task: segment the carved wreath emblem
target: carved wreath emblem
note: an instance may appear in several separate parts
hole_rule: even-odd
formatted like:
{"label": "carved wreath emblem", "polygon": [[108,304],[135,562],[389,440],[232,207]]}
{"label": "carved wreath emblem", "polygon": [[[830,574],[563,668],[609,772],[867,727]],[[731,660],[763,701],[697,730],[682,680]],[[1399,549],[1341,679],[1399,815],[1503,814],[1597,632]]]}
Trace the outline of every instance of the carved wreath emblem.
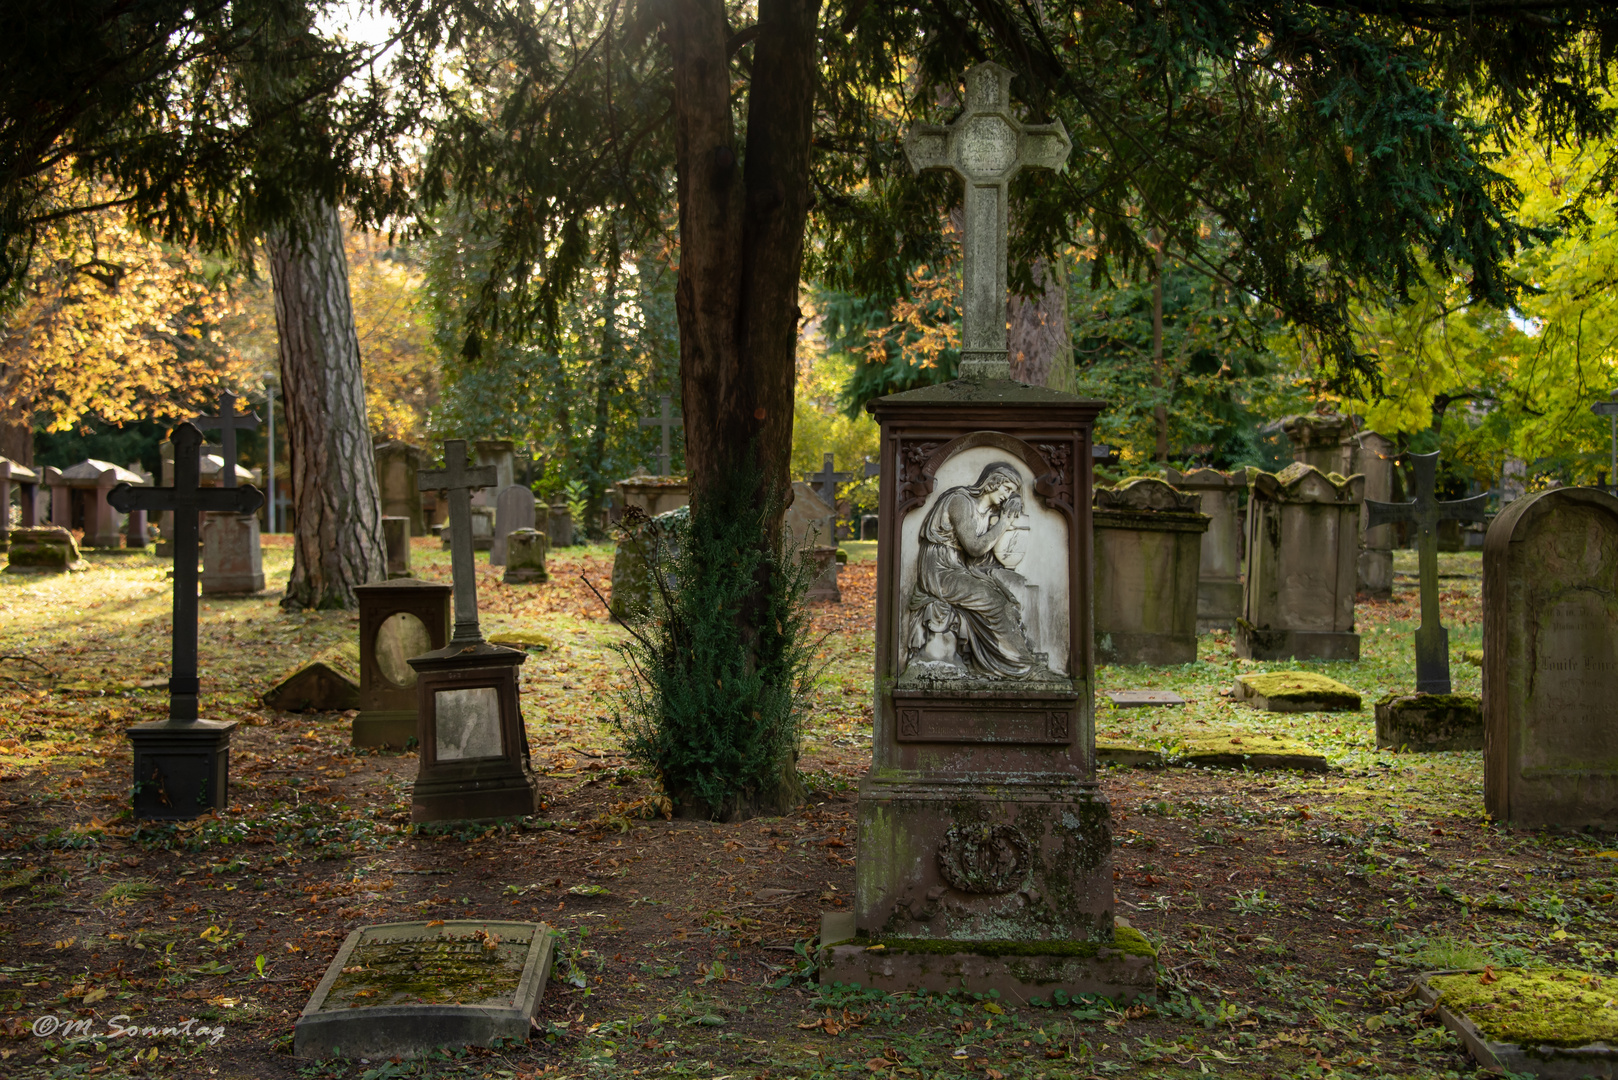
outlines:
{"label": "carved wreath emblem", "polygon": [[1013,825],[957,825],[950,828],[937,854],[941,874],[950,885],[964,892],[987,894],[998,894],[1012,891],[1020,883],[1030,859],[1031,846],[1025,835]]}

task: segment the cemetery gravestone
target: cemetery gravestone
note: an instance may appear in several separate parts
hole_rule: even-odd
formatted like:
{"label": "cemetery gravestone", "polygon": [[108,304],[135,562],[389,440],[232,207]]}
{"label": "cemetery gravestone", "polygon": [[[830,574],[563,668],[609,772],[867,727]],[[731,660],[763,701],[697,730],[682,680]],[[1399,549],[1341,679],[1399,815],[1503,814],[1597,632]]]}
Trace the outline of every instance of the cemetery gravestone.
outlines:
{"label": "cemetery gravestone", "polygon": [[410,540],[411,536],[409,519],[401,516],[383,516],[382,522],[387,561],[387,571],[389,579],[412,577]]}
{"label": "cemetery gravestone", "polygon": [[1241,575],[1242,527],[1240,513],[1240,494],[1246,485],[1245,475],[1223,473],[1210,469],[1198,469],[1186,474],[1171,469],[1167,475],[1167,482],[1176,489],[1199,497],[1198,510],[1210,520],[1201,538],[1197,593],[1197,633],[1231,628],[1241,613],[1242,583]]}
{"label": "cemetery gravestone", "polygon": [[[853,916],[828,914],[822,922],[821,979],[885,990],[962,989],[1017,998],[1089,992],[1124,1000],[1155,989],[1154,951],[1141,935],[1114,920],[1109,806],[1095,779],[1091,665],[1090,438],[1100,403],[1012,381],[1006,355],[1006,184],[1021,166],[1061,167],[1070,147],[1060,123],[1023,127],[1009,108],[1010,71],[988,62],[967,72],[966,111],[949,127],[914,127],[905,142],[913,168],[947,167],[964,176],[966,192],[961,380],[892,395],[869,404],[882,430],[873,767],[861,781]],[[1035,636],[1022,618],[1029,585],[1038,587],[1045,613]]]}
{"label": "cemetery gravestone", "polygon": [[793,483],[793,501],[787,511],[784,523],[795,546],[815,562],[818,572],[807,593],[807,600],[841,602],[841,596],[838,578],[839,570],[835,543],[836,511],[809,484],[799,481]]}
{"label": "cemetery gravestone", "polygon": [[408,662],[410,658],[444,648],[448,641],[451,586],[404,578],[358,586],[355,591],[359,605],[358,714],[353,723],[352,744],[356,746],[390,746],[402,749],[418,732],[417,674]]}
{"label": "cemetery gravestone", "polygon": [[379,484],[383,515],[390,517],[402,517],[407,521],[408,536],[428,536],[422,493],[417,485],[416,478],[421,467],[423,455],[421,448],[403,441],[387,440],[376,444],[373,451]]}
{"label": "cemetery gravestone", "polygon": [[655,590],[651,567],[653,552],[660,542],[658,529],[667,534],[670,528],[678,528],[684,517],[668,517],[673,511],[686,509],[689,502],[689,486],[685,477],[656,477],[636,476],[617,482],[616,487],[620,507],[637,509],[645,517],[659,523],[655,528],[648,523],[639,524],[628,530],[621,530],[615,546],[610,609],[615,616],[626,618],[647,610]]}
{"label": "cemetery gravestone", "polygon": [[539,806],[538,784],[530,766],[528,744],[518,701],[517,669],[526,659],[525,653],[486,642],[479,629],[473,544],[469,543],[472,489],[491,487],[500,477],[494,466],[470,467],[464,440],[445,441],[445,469],[420,472],[418,482],[424,490],[444,491],[449,504],[455,629],[447,646],[406,660],[417,673],[419,768],[412,794],[411,818],[414,822],[532,815]]}
{"label": "cemetery gravestone", "polygon": [[1360,533],[1362,546],[1359,556],[1359,590],[1379,600],[1389,598],[1392,594],[1394,530],[1390,525],[1371,527],[1369,523],[1371,501],[1392,502],[1394,489],[1394,461],[1398,450],[1392,441],[1375,432],[1362,432],[1356,438],[1352,471],[1365,477],[1364,497]]}
{"label": "cemetery gravestone", "polygon": [[[1095,638],[1097,659],[1103,663],[1172,665],[1195,662],[1197,651],[1198,585],[1203,536],[1210,519],[1198,511],[1198,496],[1181,493],[1156,478],[1133,478],[1111,488],[1097,488],[1094,496],[1095,592]],[[1025,623],[1037,614],[1037,603],[1024,611]]]}
{"label": "cemetery gravestone", "polygon": [[82,547],[112,550],[123,547],[125,540],[123,524],[117,511],[107,503],[107,494],[121,482],[137,487],[147,485],[145,477],[103,461],[87,459],[70,467],[53,473],[53,523],[71,529],[83,529]]}
{"label": "cemetery gravestone", "polygon": [[662,603],[662,593],[653,570],[654,562],[661,563],[665,570],[665,584],[671,584],[667,569],[677,553],[678,538],[689,520],[689,508],[682,506],[652,518],[638,518],[635,524],[620,526],[612,572],[609,611],[620,620],[637,618],[649,612],[655,603]]}
{"label": "cemetery gravestone", "polygon": [[550,505],[546,527],[550,548],[570,546],[575,542],[575,525],[567,504],[559,502]]}
{"label": "cemetery gravestone", "polygon": [[35,517],[35,503],[39,475],[32,469],[0,456],[0,551],[7,550],[12,523],[11,507],[13,487],[17,488],[18,500],[18,527],[32,527],[37,523]]}
{"label": "cemetery gravestone", "polygon": [[1351,475],[1354,449],[1354,422],[1350,416],[1314,413],[1290,417],[1282,422],[1282,427],[1289,439],[1294,461],[1309,464],[1325,474]]}
{"label": "cemetery gravestone", "polygon": [[[239,595],[256,593],[264,589],[259,521],[256,515],[214,514],[208,515],[202,526],[203,568],[201,582],[203,595]],[[219,457],[218,484],[232,489],[238,484],[239,468],[236,437],[238,431],[253,430],[260,425],[256,413],[236,413],[236,396],[228,392],[221,395],[218,416],[200,417],[193,421],[200,430],[214,428],[220,431],[221,453]]]}
{"label": "cemetery gravestone", "polygon": [[[175,558],[169,717],[165,720],[135,725],[126,732],[134,748],[135,818],[192,818],[227,804],[229,740],[238,722],[200,720],[197,639],[197,566],[194,557]],[[262,504],[263,495],[251,486],[204,489],[199,485],[201,433],[195,426],[182,422],[171,435],[175,449],[175,485],[162,488],[134,488],[122,483],[109,492],[108,503],[123,513],[137,509],[172,511],[176,553],[196,551],[199,516],[204,512],[252,513]]]}
{"label": "cemetery gravestone", "polygon": [[293,1052],[299,1058],[344,1057],[386,1059],[421,1056],[439,1047],[490,1046],[499,1042],[526,1042],[552,964],[553,932],[542,923],[437,920],[360,927],[349,934],[295,1024]]}
{"label": "cemetery gravestone", "polygon": [[1237,624],[1232,643],[1239,656],[1258,660],[1301,659],[1358,660],[1359,636],[1354,631],[1354,605],[1357,583],[1357,534],[1363,485],[1362,477],[1327,476],[1311,465],[1295,462],[1277,475],[1250,469],[1246,544],[1249,557],[1243,595],[1243,616]]}
{"label": "cemetery gravestone", "polygon": [[507,538],[508,549],[505,571],[502,578],[503,583],[508,584],[544,582],[548,580],[546,561],[548,550],[548,537],[545,532],[535,529],[516,529]]}
{"label": "cemetery gravestone", "polygon": [[638,423],[641,428],[655,427],[660,429],[660,449],[658,459],[658,477],[671,476],[672,464],[671,436],[673,431],[682,426],[683,416],[671,412],[671,396],[660,395],[660,414],[656,417],[641,417]]}
{"label": "cemetery gravestone", "polygon": [[90,565],[83,558],[71,532],[59,526],[35,526],[11,530],[6,572],[16,574],[50,574],[86,570]]}
{"label": "cemetery gravestone", "polygon": [[1565,488],[1537,492],[1516,500],[1498,515],[1488,531],[1484,555],[1483,709],[1485,732],[1485,807],[1496,821],[1522,827],[1618,829],[1618,726],[1612,722],[1613,703],[1618,700],[1618,498],[1593,488]]}
{"label": "cemetery gravestone", "polygon": [[496,501],[494,528],[489,557],[490,565],[506,566],[507,556],[506,539],[509,533],[517,529],[533,530],[535,523],[535,498],[529,489],[521,485],[514,484],[500,491]]}

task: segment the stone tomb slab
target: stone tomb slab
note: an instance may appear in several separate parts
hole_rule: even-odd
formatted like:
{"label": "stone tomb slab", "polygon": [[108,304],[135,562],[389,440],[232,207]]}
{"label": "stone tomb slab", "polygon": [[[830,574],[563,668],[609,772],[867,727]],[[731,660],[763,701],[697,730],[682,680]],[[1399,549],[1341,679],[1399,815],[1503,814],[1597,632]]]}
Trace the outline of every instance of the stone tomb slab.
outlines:
{"label": "stone tomb slab", "polygon": [[1389,694],[1375,704],[1377,749],[1402,749],[1415,752],[1476,751],[1485,748],[1481,698],[1477,695],[1461,694]]}
{"label": "stone tomb slab", "polygon": [[491,1045],[495,1039],[525,1040],[546,984],[553,955],[554,934],[544,923],[456,920],[440,922],[411,922],[363,926],[350,933],[294,1026],[294,1055],[301,1058],[418,1056],[440,1046]]}
{"label": "stone tomb slab", "polygon": [[1236,677],[1231,699],[1262,710],[1284,713],[1358,711],[1361,706],[1361,696],[1350,687],[1328,677],[1310,672],[1293,671],[1243,674]]}
{"label": "stone tomb slab", "polygon": [[1182,696],[1171,691],[1133,690],[1109,691],[1104,694],[1116,708],[1160,707],[1184,705],[1186,701]]}
{"label": "stone tomb slab", "polygon": [[1610,1006],[1618,987],[1618,979],[1576,970],[1538,969],[1501,969],[1487,984],[1481,971],[1430,972],[1417,983],[1417,993],[1485,1069],[1537,1076],[1542,1080],[1618,1080],[1618,1011]]}
{"label": "stone tomb slab", "polygon": [[1325,757],[1308,745],[1281,735],[1250,732],[1215,731],[1185,737],[1174,749],[1170,757],[1170,763],[1184,766],[1212,768],[1245,768],[1255,770],[1283,770],[1292,769],[1314,772],[1326,772],[1330,768]]}

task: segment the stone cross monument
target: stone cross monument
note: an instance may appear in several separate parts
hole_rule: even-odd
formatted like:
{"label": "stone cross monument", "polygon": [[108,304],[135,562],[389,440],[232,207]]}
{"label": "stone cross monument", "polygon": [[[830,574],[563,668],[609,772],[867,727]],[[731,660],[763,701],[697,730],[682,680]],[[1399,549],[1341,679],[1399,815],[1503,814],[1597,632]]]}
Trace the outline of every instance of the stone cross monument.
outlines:
{"label": "stone cross monument", "polygon": [[853,473],[835,471],[833,454],[826,452],[823,456],[823,465],[820,472],[805,475],[803,479],[814,486],[819,496],[834,508],[836,504],[836,489],[838,484],[853,479]]}
{"label": "stone cross monument", "polygon": [[471,543],[455,543],[454,538],[471,538],[471,491],[494,486],[498,480],[496,466],[469,467],[466,441],[445,440],[445,469],[418,471],[418,486],[423,491],[446,492],[449,511],[449,529],[452,539],[452,583],[454,591],[454,627],[451,646],[483,642],[478,619],[474,550]]}
{"label": "stone cross monument", "polygon": [[1434,496],[1438,453],[1410,455],[1415,481],[1414,501],[1390,504],[1367,499],[1367,528],[1403,521],[1412,522],[1418,530],[1419,584],[1421,599],[1421,621],[1415,635],[1416,649],[1417,693],[1450,694],[1451,688],[1447,631],[1441,624],[1437,577],[1438,523],[1443,520],[1482,521],[1486,518],[1487,493],[1458,501],[1440,502]]}
{"label": "stone cross monument", "polygon": [[671,432],[683,424],[683,416],[671,413],[671,397],[665,394],[660,396],[660,416],[639,418],[639,427],[657,427],[661,429],[661,446],[659,454],[659,476],[670,475],[672,457],[671,444]]}
{"label": "stone cross monument", "polygon": [[917,125],[907,135],[903,148],[914,170],[948,169],[964,180],[964,286],[960,372],[961,378],[1009,378],[1006,324],[1007,281],[1008,185],[1024,166],[1064,170],[1072,145],[1061,121],[1038,125],[1022,125],[1011,112],[1009,86],[1014,73],[990,61],[971,68],[966,75],[966,109],[951,126]]}
{"label": "stone cross monument", "polygon": [[235,469],[237,462],[236,434],[238,430],[256,430],[260,421],[255,412],[236,413],[235,409],[237,398],[233,393],[225,392],[220,397],[218,416],[203,416],[195,418],[192,422],[197,428],[204,430],[219,429],[224,467],[221,473],[221,485],[225,487],[236,487]]}
{"label": "stone cross monument", "polygon": [[107,502],[122,513],[137,511],[172,511],[177,553],[192,553],[190,557],[175,557],[171,648],[170,708],[167,720],[136,725],[127,732],[135,748],[135,816],[157,818],[190,818],[226,805],[229,739],[237,721],[220,722],[199,719],[199,692],[197,627],[198,580],[196,552],[200,515],[206,511],[253,514],[264,501],[256,487],[204,488],[200,486],[201,431],[190,423],[181,423],[172,436],[175,454],[173,487],[139,489],[122,482],[109,492]]}

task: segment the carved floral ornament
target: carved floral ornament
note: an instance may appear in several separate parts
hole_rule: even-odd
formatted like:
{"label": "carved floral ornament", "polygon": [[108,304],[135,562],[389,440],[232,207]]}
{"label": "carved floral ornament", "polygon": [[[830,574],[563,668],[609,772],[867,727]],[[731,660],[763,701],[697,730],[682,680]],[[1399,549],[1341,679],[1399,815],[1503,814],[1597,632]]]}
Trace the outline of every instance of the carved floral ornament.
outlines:
{"label": "carved floral ornament", "polygon": [[897,439],[898,485],[896,509],[901,516],[925,502],[935,488],[937,471],[956,454],[978,446],[995,446],[1019,458],[1035,476],[1034,489],[1048,507],[1065,511],[1070,517],[1074,515],[1072,462],[1079,449],[1076,440],[1039,443],[1037,447],[1009,434],[996,431],[978,431],[947,440]]}
{"label": "carved floral ornament", "polygon": [[1030,863],[1032,847],[1026,836],[1013,825],[957,825],[949,829],[938,851],[938,863],[941,874],[951,886],[964,892],[982,894],[1002,894],[1015,890],[1023,879]]}

